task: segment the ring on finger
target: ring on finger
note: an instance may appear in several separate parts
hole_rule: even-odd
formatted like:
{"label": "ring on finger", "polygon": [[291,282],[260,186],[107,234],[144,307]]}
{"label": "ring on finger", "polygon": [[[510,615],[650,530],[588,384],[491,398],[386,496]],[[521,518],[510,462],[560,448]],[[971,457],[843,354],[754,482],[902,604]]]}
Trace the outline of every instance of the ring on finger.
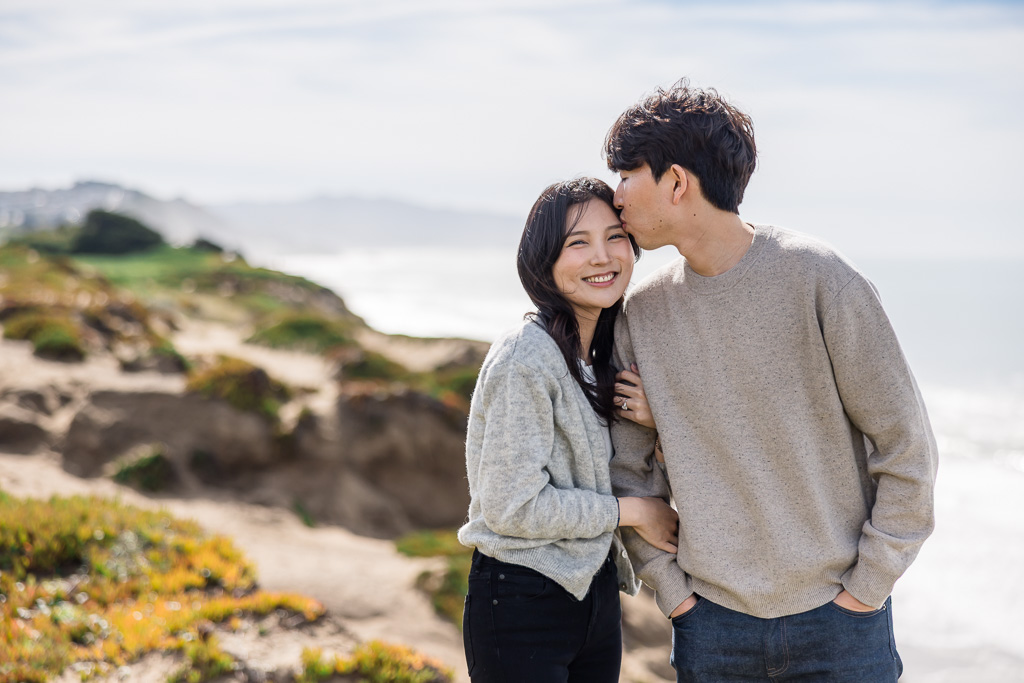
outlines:
{"label": "ring on finger", "polygon": [[628,404],[628,399],[624,398],[622,404],[622,410],[625,411],[629,411]]}

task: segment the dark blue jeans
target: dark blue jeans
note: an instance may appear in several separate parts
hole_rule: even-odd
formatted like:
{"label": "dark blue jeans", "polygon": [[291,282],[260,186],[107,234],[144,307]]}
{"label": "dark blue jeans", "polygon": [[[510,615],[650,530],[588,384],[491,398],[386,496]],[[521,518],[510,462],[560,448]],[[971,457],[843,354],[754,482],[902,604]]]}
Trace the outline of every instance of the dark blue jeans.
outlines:
{"label": "dark blue jeans", "polygon": [[473,683],[617,683],[621,661],[621,613],[615,564],[607,559],[594,579],[584,600],[577,600],[556,582],[529,568],[502,562],[474,551],[464,612],[463,635],[469,673]]}
{"label": "dark blue jeans", "polygon": [[857,683],[887,683],[897,681],[903,669],[893,638],[890,598],[879,610],[863,613],[849,611],[831,602],[807,612],[773,619],[761,619],[725,608],[701,597],[696,606],[688,612],[673,619],[673,642],[672,661],[679,683],[711,683],[741,681]]}

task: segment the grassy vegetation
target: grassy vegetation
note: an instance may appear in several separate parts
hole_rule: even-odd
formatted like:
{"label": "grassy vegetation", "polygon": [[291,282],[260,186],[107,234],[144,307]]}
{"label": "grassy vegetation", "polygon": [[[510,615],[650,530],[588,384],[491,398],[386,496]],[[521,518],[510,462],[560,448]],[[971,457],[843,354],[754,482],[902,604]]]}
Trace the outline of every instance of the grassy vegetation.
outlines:
{"label": "grassy vegetation", "polygon": [[479,373],[479,366],[454,368],[430,373],[423,373],[419,379],[418,386],[427,393],[437,398],[447,405],[459,408],[468,412],[471,398]]}
{"label": "grassy vegetation", "polygon": [[206,535],[196,524],[175,519],[167,513],[142,510],[111,501],[83,497],[22,500],[0,493],[0,612],[0,683],[47,681],[72,664],[83,674],[108,672],[153,651],[183,650],[187,661],[177,680],[199,683],[223,671],[228,660],[200,628],[206,623],[224,623],[239,615],[265,615],[279,608],[315,621],[324,611],[320,603],[296,594],[269,593],[257,590],[254,568],[227,538]]}
{"label": "grassy vegetation", "polygon": [[199,393],[207,397],[223,399],[239,410],[255,412],[276,420],[280,405],[290,397],[290,391],[285,385],[269,377],[265,371],[243,360],[222,355],[215,365],[194,371],[189,375],[186,390]]}
{"label": "grassy vegetation", "polygon": [[156,445],[146,453],[118,464],[117,469],[113,476],[114,481],[148,492],[158,492],[166,489],[176,482],[176,473],[170,460],[164,455],[162,447]]}
{"label": "grassy vegetation", "polygon": [[420,577],[419,585],[430,593],[435,610],[441,615],[454,623],[461,629],[464,599],[468,591],[468,578],[473,550],[464,546],[459,542],[455,530],[425,530],[411,533],[396,540],[396,549],[407,556],[417,557],[446,556],[448,565],[440,582],[436,584],[427,580],[433,578],[426,574]]}
{"label": "grassy vegetation", "polygon": [[48,254],[70,254],[80,231],[78,227],[66,225],[53,230],[33,231],[13,237],[8,243],[10,245],[24,247]]}
{"label": "grassy vegetation", "polygon": [[154,331],[152,313],[130,293],[119,290],[103,277],[82,268],[71,258],[47,256],[22,246],[7,245],[0,248],[0,320],[4,321],[5,337],[31,340],[39,356],[64,360],[81,360],[90,348],[112,348],[122,345],[171,357],[183,368],[183,361],[170,342]]}
{"label": "grassy vegetation", "polygon": [[297,678],[297,683],[317,683],[335,676],[354,676],[358,681],[368,683],[446,683],[452,679],[454,673],[435,660],[426,657],[404,646],[391,645],[378,641],[372,641],[359,646],[349,657],[325,657],[320,649],[305,649],[302,654],[303,669]]}
{"label": "grassy vegetation", "polygon": [[438,371],[412,372],[403,366],[375,352],[363,350],[355,360],[342,363],[340,378],[345,381],[364,381],[403,384],[415,390],[434,397],[449,406],[468,412],[471,397],[479,371],[478,367],[459,367]]}
{"label": "grassy vegetation", "polygon": [[371,351],[363,351],[358,358],[342,365],[341,376],[343,380],[372,380],[388,382],[401,382],[410,380],[413,376],[408,369],[378,353]]}
{"label": "grassy vegetation", "polygon": [[[327,292],[322,287],[305,279],[268,269],[253,267],[236,254],[201,248],[179,248],[164,246],[149,251],[123,256],[97,255],[77,255],[76,260],[106,277],[113,284],[131,291],[146,300],[170,301],[182,307],[207,295],[229,302],[234,309],[264,326],[266,316],[283,315],[292,312],[308,313],[313,310],[313,300]],[[341,317],[362,324],[355,316],[347,314]]]}
{"label": "grassy vegetation", "polygon": [[357,345],[350,335],[351,323],[328,319],[322,316],[310,313],[288,313],[267,326],[260,329],[245,341],[270,347],[292,349],[320,353],[328,353],[344,348],[350,348]]}
{"label": "grassy vegetation", "polygon": [[9,339],[32,341],[35,355],[48,359],[68,361],[82,361],[86,354],[79,325],[69,315],[59,312],[45,313],[34,310],[26,310],[12,315],[4,322],[4,336]]}
{"label": "grassy vegetation", "polygon": [[222,651],[215,636],[211,635],[198,641],[189,643],[184,646],[183,651],[187,662],[172,674],[168,679],[167,683],[203,683],[214,679],[235,669],[236,665],[234,658]]}

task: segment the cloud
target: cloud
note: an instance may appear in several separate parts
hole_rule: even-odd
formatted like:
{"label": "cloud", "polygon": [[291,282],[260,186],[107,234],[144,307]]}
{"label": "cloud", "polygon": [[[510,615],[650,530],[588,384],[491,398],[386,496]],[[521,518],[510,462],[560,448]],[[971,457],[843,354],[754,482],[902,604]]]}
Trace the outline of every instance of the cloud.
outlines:
{"label": "cloud", "polygon": [[986,219],[981,234],[1024,255],[1015,191],[1023,179],[1017,162],[1024,150],[1019,114],[1024,102],[1024,10],[1010,3],[785,3],[539,2],[398,1],[378,3],[307,0],[136,2],[73,2],[8,0],[0,11],[0,84],[7,96],[1,124],[16,135],[0,135],[0,186],[64,183],[76,176],[98,176],[207,202],[246,197],[296,197],[322,191],[396,197],[435,205],[525,212],[538,190],[553,179],[584,172],[610,179],[599,153],[604,133],[621,109],[644,92],[688,73],[697,85],[713,85],[753,114],[763,157],[743,208],[789,223],[830,212],[906,234],[933,235],[973,220],[968,199],[985,203]]}

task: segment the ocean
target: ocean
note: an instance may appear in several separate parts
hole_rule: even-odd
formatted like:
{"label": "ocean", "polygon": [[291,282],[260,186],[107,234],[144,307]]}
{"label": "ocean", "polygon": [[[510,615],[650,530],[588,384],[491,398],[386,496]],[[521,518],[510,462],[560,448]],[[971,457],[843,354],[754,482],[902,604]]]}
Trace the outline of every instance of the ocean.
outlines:
{"label": "ocean", "polygon": [[[915,262],[863,259],[854,262],[876,285],[926,400],[943,456],[988,459],[1024,474],[1024,264],[1011,262]],[[450,336],[489,340],[516,324],[531,307],[516,274],[513,249],[440,247],[432,248],[361,248],[335,254],[255,255],[258,262],[311,279],[336,291],[354,312],[380,331],[420,336]],[[678,256],[670,248],[644,254],[633,277],[635,281]]]}

